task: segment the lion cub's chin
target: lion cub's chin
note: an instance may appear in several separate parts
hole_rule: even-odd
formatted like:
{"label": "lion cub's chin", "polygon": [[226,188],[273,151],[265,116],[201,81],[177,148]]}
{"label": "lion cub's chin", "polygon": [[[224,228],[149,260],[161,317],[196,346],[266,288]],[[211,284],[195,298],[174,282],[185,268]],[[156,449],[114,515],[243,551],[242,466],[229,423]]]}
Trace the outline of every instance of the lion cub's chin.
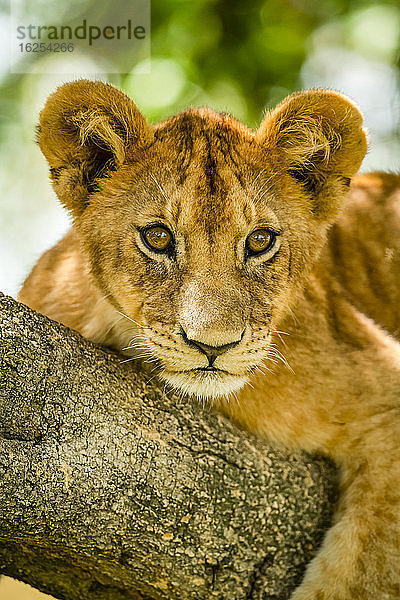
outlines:
{"label": "lion cub's chin", "polygon": [[211,400],[226,396],[240,389],[247,383],[248,379],[246,376],[241,376],[228,373],[224,371],[204,371],[200,370],[196,370],[175,372],[166,370],[162,370],[158,376],[178,391],[203,399]]}

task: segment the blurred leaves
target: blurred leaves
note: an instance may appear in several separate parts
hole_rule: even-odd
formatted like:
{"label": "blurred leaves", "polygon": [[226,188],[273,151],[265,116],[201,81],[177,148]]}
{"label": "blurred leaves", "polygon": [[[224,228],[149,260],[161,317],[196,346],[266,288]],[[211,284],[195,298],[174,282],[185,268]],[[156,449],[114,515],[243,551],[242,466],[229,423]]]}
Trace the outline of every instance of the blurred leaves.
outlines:
{"label": "blurred leaves", "polygon": [[[271,107],[288,93],[302,86],[302,67],[317,44],[325,48],[331,46],[345,48],[373,60],[399,68],[400,6],[397,0],[378,2],[367,0],[250,0],[153,0],[151,7],[152,18],[151,47],[152,68],[148,75],[140,75],[140,69],[132,65],[132,71],[110,79],[130,92],[151,119],[158,120],[188,104],[206,104],[235,112],[237,117],[252,125],[256,124],[265,108]],[[0,106],[0,119],[9,116],[10,98],[18,99],[19,86],[24,76],[11,76],[6,74],[2,83]],[[74,16],[98,12],[105,3],[92,0],[75,0]],[[50,14],[65,14],[65,6],[61,0],[42,3]],[[129,2],[123,17],[129,18]]]}
{"label": "blurred leaves", "polygon": [[[264,109],[272,107],[290,92],[303,87],[302,68],[310,54],[315,54],[315,40],[323,47],[340,47],[391,66],[395,78],[399,66],[400,6],[396,0],[380,3],[363,0],[270,0],[202,0],[195,2],[184,0],[159,0],[152,3],[152,77],[159,82],[163,79],[158,72],[162,65],[175,74],[179,65],[179,72],[185,83],[177,88],[177,78],[171,75],[171,85],[176,93],[167,93],[162,83],[155,83],[165,90],[155,102],[149,83],[144,84],[133,74],[122,76],[121,82],[153,120],[163,119],[167,114],[184,108],[189,104],[203,104],[232,112],[252,127],[258,123]],[[149,92],[146,98],[146,85]]]}

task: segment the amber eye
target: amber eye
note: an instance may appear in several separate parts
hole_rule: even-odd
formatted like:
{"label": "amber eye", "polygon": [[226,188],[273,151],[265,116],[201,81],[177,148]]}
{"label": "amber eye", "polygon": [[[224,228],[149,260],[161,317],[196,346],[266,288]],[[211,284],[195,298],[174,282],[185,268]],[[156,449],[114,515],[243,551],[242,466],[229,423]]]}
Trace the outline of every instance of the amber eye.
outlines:
{"label": "amber eye", "polygon": [[264,253],[271,249],[274,246],[276,238],[276,233],[270,229],[265,228],[261,228],[254,231],[247,237],[246,244],[246,248],[247,256],[256,256]]}
{"label": "amber eye", "polygon": [[161,253],[165,253],[170,252],[173,248],[173,237],[171,232],[165,227],[161,225],[153,225],[144,229],[140,232],[141,238],[145,246],[151,250],[155,252]]}

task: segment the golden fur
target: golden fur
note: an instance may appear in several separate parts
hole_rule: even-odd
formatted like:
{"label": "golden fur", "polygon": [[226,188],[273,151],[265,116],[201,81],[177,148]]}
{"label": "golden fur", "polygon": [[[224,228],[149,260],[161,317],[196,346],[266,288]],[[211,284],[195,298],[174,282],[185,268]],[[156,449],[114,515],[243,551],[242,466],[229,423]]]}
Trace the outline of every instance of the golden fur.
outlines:
{"label": "golden fur", "polygon": [[[19,299],[33,308],[77,330],[94,341],[107,344],[143,360],[143,369],[152,368],[173,388],[208,399],[239,424],[285,445],[331,456],[339,466],[341,494],[333,525],[291,600],[392,600],[400,598],[400,463],[399,459],[400,327],[400,177],[381,173],[355,176],[367,149],[360,111],[343,95],[322,89],[292,95],[266,116],[255,133],[229,116],[204,109],[191,109],[156,126],[149,125],[131,100],[120,91],[99,82],[78,81],[61,87],[50,97],[40,116],[39,144],[50,165],[55,192],[74,217],[73,227],[63,240],[42,256],[23,286]],[[156,253],[144,243],[143,230],[155,224],[167,227],[175,239],[170,253]],[[257,229],[275,231],[275,244],[262,255],[249,255],[246,238]]]}

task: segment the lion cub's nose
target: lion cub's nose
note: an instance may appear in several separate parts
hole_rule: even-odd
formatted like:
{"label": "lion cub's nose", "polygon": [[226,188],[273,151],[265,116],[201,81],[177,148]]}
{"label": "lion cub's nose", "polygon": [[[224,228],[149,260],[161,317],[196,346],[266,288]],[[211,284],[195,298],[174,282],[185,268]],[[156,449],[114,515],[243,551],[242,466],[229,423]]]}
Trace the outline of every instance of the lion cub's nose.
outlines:
{"label": "lion cub's nose", "polygon": [[239,344],[243,337],[244,331],[237,340],[217,346],[210,345],[188,337],[188,336],[181,326],[180,332],[184,341],[191,347],[196,348],[201,352],[206,355],[209,361],[209,366],[212,366],[216,358],[220,355],[235,347]]}

